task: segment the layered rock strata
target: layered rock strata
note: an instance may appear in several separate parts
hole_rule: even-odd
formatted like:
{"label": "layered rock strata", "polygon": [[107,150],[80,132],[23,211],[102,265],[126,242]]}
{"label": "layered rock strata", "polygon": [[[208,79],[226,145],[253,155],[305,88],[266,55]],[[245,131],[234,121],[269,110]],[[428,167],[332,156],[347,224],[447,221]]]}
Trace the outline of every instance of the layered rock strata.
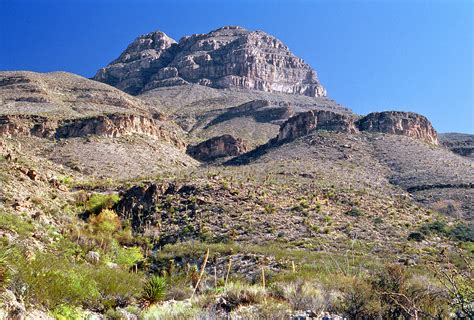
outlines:
{"label": "layered rock strata", "polygon": [[261,31],[250,31],[240,27],[227,26],[213,31],[207,34],[197,34],[183,38],[177,43],[162,32],[157,31],[138,37],[118,58],[97,72],[94,79],[114,86],[134,95],[154,88],[193,83],[220,89],[229,89],[236,88],[304,95],[315,97],[325,96],[326,92],[319,82],[316,72],[301,59],[293,55],[281,41]]}
{"label": "layered rock strata", "polygon": [[438,144],[437,134],[429,121],[424,116],[409,112],[400,112],[392,111],[371,113],[357,121],[353,116],[346,114],[341,114],[329,111],[310,110],[306,112],[300,113],[286,121],[281,127],[276,141],[291,140],[307,134],[315,130],[323,130],[352,133],[356,133],[360,131],[373,132],[401,135],[412,137],[434,145]]}

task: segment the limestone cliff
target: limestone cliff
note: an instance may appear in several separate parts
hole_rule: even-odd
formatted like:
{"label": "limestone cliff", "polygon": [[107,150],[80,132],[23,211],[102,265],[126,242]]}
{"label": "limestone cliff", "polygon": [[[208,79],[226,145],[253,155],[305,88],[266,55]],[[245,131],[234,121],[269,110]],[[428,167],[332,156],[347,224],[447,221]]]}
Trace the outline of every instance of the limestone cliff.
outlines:
{"label": "limestone cliff", "polygon": [[301,59],[293,55],[281,41],[261,31],[250,31],[240,27],[232,27],[228,26],[212,31],[207,34],[197,34],[183,38],[177,43],[161,32],[153,32],[136,39],[118,59],[98,71],[94,79],[112,85],[129,93],[135,94],[158,87],[178,85],[188,83],[195,83],[215,88],[231,88],[251,89],[269,92],[280,92],[318,97],[327,95],[325,90],[320,84],[315,71]]}

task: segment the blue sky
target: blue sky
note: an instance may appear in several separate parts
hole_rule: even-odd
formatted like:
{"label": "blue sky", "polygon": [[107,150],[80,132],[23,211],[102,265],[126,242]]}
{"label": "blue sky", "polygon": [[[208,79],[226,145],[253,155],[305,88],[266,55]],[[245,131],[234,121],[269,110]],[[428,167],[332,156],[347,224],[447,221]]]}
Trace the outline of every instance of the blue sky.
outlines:
{"label": "blue sky", "polygon": [[408,110],[426,115],[440,132],[452,131],[474,133],[473,40],[473,21],[474,1],[447,0],[413,1],[404,0],[354,1],[329,0],[325,1],[243,1],[210,0],[188,1],[130,1],[70,0],[52,1],[0,0],[0,70],[67,71],[90,77],[101,67],[117,57],[135,37],[159,29],[177,40],[184,35],[207,32],[225,25],[238,25],[254,30],[262,30],[279,38],[295,53],[315,68],[330,97],[361,114],[382,110]]}

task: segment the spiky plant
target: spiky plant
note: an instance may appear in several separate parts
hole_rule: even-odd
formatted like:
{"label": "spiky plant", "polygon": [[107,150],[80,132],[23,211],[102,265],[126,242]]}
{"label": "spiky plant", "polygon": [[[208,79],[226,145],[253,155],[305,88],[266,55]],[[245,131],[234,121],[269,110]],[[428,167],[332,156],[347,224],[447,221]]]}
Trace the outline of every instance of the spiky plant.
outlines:
{"label": "spiky plant", "polygon": [[162,277],[156,276],[151,276],[145,284],[144,289],[143,298],[146,303],[150,305],[163,300],[165,296],[166,290],[166,279]]}

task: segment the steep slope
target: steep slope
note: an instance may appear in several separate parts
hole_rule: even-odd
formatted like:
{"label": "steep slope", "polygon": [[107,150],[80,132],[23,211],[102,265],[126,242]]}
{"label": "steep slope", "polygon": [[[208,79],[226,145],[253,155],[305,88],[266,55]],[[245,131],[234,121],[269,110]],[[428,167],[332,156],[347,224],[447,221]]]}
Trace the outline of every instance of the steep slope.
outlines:
{"label": "steep slope", "polygon": [[129,46],[121,56],[106,67],[98,71],[94,79],[113,85],[129,93],[136,94],[154,88],[180,84],[195,83],[215,88],[238,88],[251,89],[269,92],[280,92],[313,96],[325,96],[325,90],[319,83],[315,71],[301,59],[293,55],[281,41],[261,31],[250,31],[240,27],[227,26],[210,32],[206,34],[197,34],[183,38],[177,43],[161,32],[157,31],[139,37]]}
{"label": "steep slope", "polygon": [[252,147],[266,142],[278,133],[279,125],[296,113],[314,109],[321,110],[331,110],[342,113],[348,113],[352,111],[325,97],[312,97],[272,92],[273,93],[254,90],[237,89],[231,90],[220,90],[199,85],[193,84],[154,89],[137,96],[151,105],[156,106],[156,110],[167,115],[188,132],[190,141],[197,142],[224,134],[229,134],[246,141]]}
{"label": "steep slope", "polygon": [[[22,141],[39,155],[98,177],[108,177],[131,178],[145,173],[152,174],[177,168],[197,164],[194,160],[185,154],[184,134],[178,126],[166,119],[144,102],[110,86],[67,73],[0,72],[0,136],[5,139]],[[136,164],[141,164],[139,171]]]}

